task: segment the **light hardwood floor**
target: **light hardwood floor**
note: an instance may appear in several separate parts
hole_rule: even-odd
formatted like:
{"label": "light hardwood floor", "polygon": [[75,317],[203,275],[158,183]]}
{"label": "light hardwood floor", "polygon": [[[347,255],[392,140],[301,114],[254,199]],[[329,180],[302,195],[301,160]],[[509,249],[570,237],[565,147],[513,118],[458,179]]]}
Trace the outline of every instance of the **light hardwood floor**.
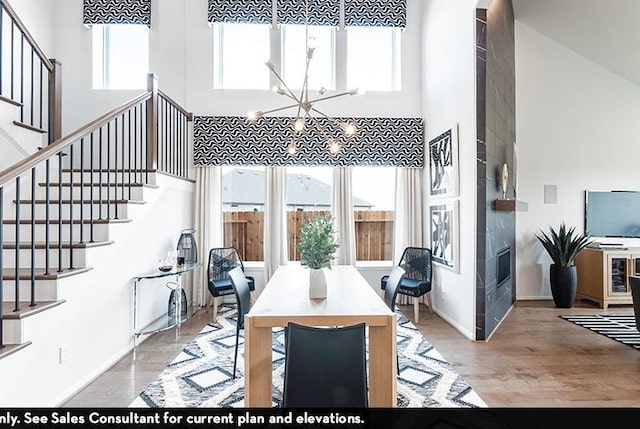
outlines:
{"label": "light hardwood floor", "polygon": [[[640,407],[640,351],[617,342],[561,319],[558,315],[577,314],[633,313],[631,306],[620,306],[602,310],[590,304],[579,302],[571,309],[556,309],[551,301],[521,301],[515,306],[488,342],[470,342],[435,313],[431,313],[422,305],[419,328],[427,338],[490,407]],[[141,344],[135,354],[131,353],[63,405],[67,407],[126,407],[164,368],[211,318],[209,309],[199,311],[194,318],[184,324],[179,335],[174,330],[155,334]],[[401,306],[403,313],[412,316],[412,309],[407,306]]]}

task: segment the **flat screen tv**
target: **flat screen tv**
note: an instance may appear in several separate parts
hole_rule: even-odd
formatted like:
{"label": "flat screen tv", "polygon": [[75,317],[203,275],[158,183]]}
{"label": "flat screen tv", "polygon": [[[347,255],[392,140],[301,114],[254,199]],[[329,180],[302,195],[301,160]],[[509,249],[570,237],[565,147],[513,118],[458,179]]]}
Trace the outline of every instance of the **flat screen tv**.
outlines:
{"label": "flat screen tv", "polygon": [[640,191],[597,191],[587,190],[585,196],[585,231],[592,236],[597,237],[621,237],[640,238]]}

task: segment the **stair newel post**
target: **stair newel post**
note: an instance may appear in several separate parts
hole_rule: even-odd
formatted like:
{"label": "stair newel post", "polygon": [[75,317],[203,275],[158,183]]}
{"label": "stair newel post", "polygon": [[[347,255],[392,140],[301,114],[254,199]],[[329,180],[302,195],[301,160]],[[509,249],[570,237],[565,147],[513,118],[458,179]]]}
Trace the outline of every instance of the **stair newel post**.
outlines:
{"label": "stair newel post", "polygon": [[[69,185],[70,189],[69,208],[69,268],[70,270],[74,268],[73,261],[73,233],[74,217],[73,213],[74,205],[74,170],[73,166],[74,162],[74,144],[69,145],[69,164],[70,178]],[[80,230],[83,226],[81,220],[80,222]],[[62,249],[62,243],[60,243],[60,249]]]}
{"label": "stair newel post", "polygon": [[[36,305],[35,298],[35,227],[36,218],[35,207],[36,197],[35,193],[36,185],[36,169],[34,166],[31,171],[31,213],[30,228],[31,232],[30,243],[31,260],[30,267],[30,306],[32,307]],[[18,252],[19,251],[20,243],[16,242]]]}
{"label": "stair newel post", "polygon": [[52,66],[49,79],[49,106],[48,110],[49,118],[49,143],[56,141],[62,137],[62,66],[61,62],[55,59],[49,59]]}
{"label": "stair newel post", "polygon": [[50,241],[50,161],[48,158],[45,163],[45,223],[44,227],[45,231],[45,269],[44,274],[46,275],[50,274],[50,247],[49,249]]}
{"label": "stair newel post", "polygon": [[[15,251],[15,303],[14,312],[20,311],[20,305],[19,307],[20,297],[20,290],[19,286],[20,276],[20,256],[19,251]],[[15,211],[16,219],[15,238],[16,248],[20,242],[20,175],[16,179],[16,213]]]}
{"label": "stair newel post", "polygon": [[147,80],[147,89],[151,95],[150,99],[147,101],[146,120],[147,153],[146,160],[146,183],[148,183],[148,172],[157,170],[158,163],[158,157],[159,153],[158,144],[158,82],[157,78],[154,74],[150,73]]}

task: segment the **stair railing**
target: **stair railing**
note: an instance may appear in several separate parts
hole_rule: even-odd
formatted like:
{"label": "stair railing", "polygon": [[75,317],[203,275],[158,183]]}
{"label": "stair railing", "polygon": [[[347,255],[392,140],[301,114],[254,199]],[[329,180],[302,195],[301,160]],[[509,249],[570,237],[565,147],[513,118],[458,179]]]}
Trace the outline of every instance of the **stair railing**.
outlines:
{"label": "stair railing", "polygon": [[[95,242],[95,226],[122,219],[119,206],[138,197],[133,192],[149,182],[149,174],[159,171],[188,180],[190,129],[191,114],[158,90],[156,77],[149,73],[147,91],[8,168],[0,173],[0,274],[0,303],[4,281],[15,281],[13,312],[21,312],[20,280],[29,282],[29,306],[37,306],[35,284],[36,279],[53,279],[77,269],[74,259],[73,250]],[[29,268],[20,269],[20,250],[24,250],[30,258]],[[13,267],[7,268],[3,250],[14,250]],[[38,269],[36,265],[36,249],[44,249],[44,266]],[[45,241],[37,241],[36,225],[42,225]],[[10,242],[3,227],[13,225],[13,238]],[[37,219],[36,205],[43,206],[44,219]],[[9,215],[9,193],[13,196],[13,220]],[[0,322],[0,347],[3,347],[2,326]],[[68,215],[63,218],[63,205]],[[65,182],[63,174],[67,174],[69,179]],[[29,235],[24,240],[20,234]],[[25,207],[28,215],[22,214]],[[0,306],[0,321],[3,312]]]}
{"label": "stair railing", "polygon": [[0,0],[0,69],[0,99],[20,107],[20,121],[13,121],[17,125],[43,133],[48,133],[48,143],[53,142],[61,137],[61,64],[54,59],[48,59],[11,6],[7,0]]}

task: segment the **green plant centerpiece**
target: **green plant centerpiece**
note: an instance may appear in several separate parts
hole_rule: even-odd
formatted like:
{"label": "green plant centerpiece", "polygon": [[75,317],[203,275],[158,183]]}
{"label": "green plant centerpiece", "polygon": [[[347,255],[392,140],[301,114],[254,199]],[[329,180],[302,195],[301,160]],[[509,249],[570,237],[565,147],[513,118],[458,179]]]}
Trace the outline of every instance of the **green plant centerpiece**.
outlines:
{"label": "green plant centerpiece", "polygon": [[586,234],[577,233],[574,227],[569,228],[562,222],[557,231],[551,226],[548,233],[542,231],[535,235],[549,255],[553,262],[550,266],[550,283],[552,295],[556,307],[563,308],[571,308],[574,304],[577,288],[577,272],[574,262],[580,251],[589,245],[592,241],[591,237]]}
{"label": "green plant centerpiece", "polygon": [[333,222],[330,215],[319,215],[305,222],[301,228],[299,246],[301,264],[310,267],[310,281],[309,294],[310,298],[326,298],[326,280],[322,268],[331,268],[331,261],[339,246],[333,226]]}

